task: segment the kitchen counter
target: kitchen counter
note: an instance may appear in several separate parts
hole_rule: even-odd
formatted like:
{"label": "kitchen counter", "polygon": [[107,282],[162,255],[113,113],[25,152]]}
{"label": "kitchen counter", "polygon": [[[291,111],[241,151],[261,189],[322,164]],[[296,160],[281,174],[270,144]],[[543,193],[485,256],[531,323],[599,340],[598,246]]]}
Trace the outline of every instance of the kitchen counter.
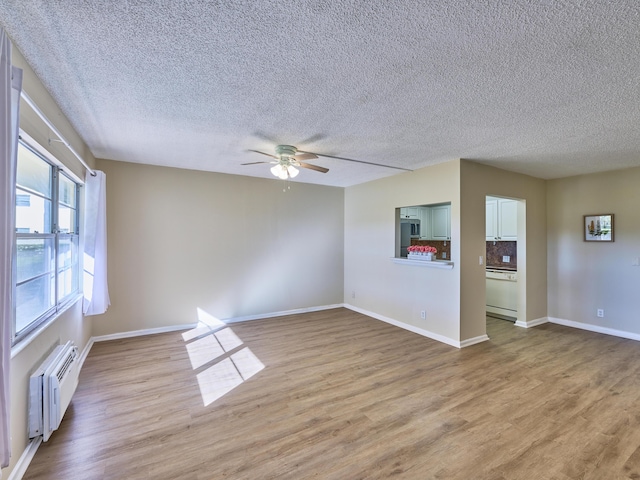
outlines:
{"label": "kitchen counter", "polygon": [[391,257],[392,261],[397,264],[411,265],[431,268],[448,269],[453,269],[454,263],[450,261],[438,260],[429,261],[417,260],[410,259],[403,257]]}

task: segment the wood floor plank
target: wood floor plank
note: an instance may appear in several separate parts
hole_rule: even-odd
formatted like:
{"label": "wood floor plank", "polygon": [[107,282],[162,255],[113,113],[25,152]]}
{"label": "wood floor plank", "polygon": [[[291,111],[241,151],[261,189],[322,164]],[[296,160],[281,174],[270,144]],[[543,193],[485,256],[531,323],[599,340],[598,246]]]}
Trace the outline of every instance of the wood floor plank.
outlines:
{"label": "wood floor plank", "polygon": [[[95,343],[85,363],[76,394],[59,430],[38,451],[24,478],[28,480],[57,479],[379,479],[393,477],[412,479],[640,479],[640,343],[549,324],[526,330],[499,319],[487,318],[490,341],[459,350],[345,309],[337,309],[230,325],[214,330],[180,332]],[[249,352],[265,366],[261,371]]]}

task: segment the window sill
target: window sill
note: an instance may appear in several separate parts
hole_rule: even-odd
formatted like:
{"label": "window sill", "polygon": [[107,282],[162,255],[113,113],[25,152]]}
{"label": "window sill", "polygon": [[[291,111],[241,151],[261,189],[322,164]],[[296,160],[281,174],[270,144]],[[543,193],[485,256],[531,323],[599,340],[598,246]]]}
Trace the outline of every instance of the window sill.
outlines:
{"label": "window sill", "polygon": [[411,260],[404,258],[391,257],[393,263],[405,265],[411,265],[427,267],[431,268],[448,269],[453,269],[454,263],[449,261],[443,260],[426,261],[418,260]]}
{"label": "window sill", "polygon": [[67,302],[55,313],[17,343],[11,347],[11,357],[12,359],[22,351],[46,329],[64,313],[83,299],[83,294],[79,293]]}

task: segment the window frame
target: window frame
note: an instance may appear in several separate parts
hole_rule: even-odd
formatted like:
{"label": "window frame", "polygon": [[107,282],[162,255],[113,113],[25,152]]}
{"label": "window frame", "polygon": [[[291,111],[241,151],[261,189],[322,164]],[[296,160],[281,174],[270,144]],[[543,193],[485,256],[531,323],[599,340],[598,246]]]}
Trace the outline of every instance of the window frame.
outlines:
{"label": "window frame", "polygon": [[[50,186],[51,196],[47,197],[41,193],[16,185],[16,223],[18,203],[17,198],[21,191],[37,196],[51,202],[51,211],[49,217],[49,225],[45,225],[45,230],[50,233],[36,233],[18,232],[17,224],[14,228],[16,250],[13,261],[13,283],[16,290],[20,286],[41,278],[53,277],[53,285],[48,290],[50,296],[53,289],[53,304],[42,313],[29,321],[29,323],[17,332],[17,295],[14,295],[13,318],[11,330],[13,348],[44,324],[66,309],[81,296],[82,291],[81,276],[81,254],[80,221],[81,199],[80,195],[82,184],[72,173],[67,172],[65,167],[35,142],[25,140],[21,132],[18,149],[25,148],[43,162],[50,168]],[[17,247],[20,239],[39,240],[53,240],[53,266],[48,268],[46,272],[31,276],[18,282],[17,257]],[[60,202],[60,180],[62,176],[74,184],[75,205],[71,207],[66,203]],[[74,227],[74,232],[62,232],[59,227],[59,211],[61,206],[73,209],[72,219]],[[60,243],[61,239],[71,239],[71,249],[76,248],[75,256],[70,266],[61,265],[61,255]],[[62,296],[60,288],[62,282],[61,273],[76,268],[75,282],[69,292]]]}

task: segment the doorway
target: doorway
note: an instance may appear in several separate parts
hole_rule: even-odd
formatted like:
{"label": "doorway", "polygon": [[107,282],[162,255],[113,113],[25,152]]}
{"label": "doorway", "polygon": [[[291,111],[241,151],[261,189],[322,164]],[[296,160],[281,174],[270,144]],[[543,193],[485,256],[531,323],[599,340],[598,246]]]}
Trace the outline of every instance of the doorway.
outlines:
{"label": "doorway", "polygon": [[509,198],[496,195],[486,195],[486,250],[485,254],[486,284],[486,316],[517,324],[524,307],[524,301],[521,301],[521,293],[524,280],[525,250],[525,202],[521,199]]}

